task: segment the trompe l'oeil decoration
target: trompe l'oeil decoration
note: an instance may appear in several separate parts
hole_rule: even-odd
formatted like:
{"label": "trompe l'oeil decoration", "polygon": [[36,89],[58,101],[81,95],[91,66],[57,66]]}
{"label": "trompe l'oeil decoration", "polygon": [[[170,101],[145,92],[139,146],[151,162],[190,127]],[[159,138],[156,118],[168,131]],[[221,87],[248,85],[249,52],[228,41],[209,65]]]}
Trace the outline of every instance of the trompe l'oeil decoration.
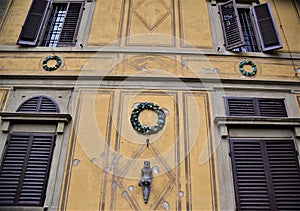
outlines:
{"label": "trompe l'oeil decoration", "polygon": [[[51,71],[56,70],[60,67],[62,63],[62,59],[58,56],[54,55],[55,56],[47,56],[43,61],[43,69],[47,71]],[[56,62],[57,63],[53,66],[49,66],[48,63],[51,60],[55,60]]]}
{"label": "trompe l'oeil decoration", "polygon": [[[239,65],[239,69],[242,74],[246,76],[254,76],[256,74],[257,70],[256,65],[250,60],[244,60],[242,61],[241,61]],[[252,67],[252,71],[248,72],[244,70],[244,66],[246,65],[250,65]]]}
{"label": "trompe l'oeil decoration", "polygon": [[[139,133],[143,135],[149,135],[158,133],[164,126],[166,121],[166,115],[163,109],[158,105],[151,102],[142,102],[140,103],[136,103],[133,108],[130,119],[132,127]],[[138,118],[139,118],[139,114],[146,109],[151,110],[155,112],[156,113],[158,118],[156,124],[150,126],[142,125],[141,124]]]}

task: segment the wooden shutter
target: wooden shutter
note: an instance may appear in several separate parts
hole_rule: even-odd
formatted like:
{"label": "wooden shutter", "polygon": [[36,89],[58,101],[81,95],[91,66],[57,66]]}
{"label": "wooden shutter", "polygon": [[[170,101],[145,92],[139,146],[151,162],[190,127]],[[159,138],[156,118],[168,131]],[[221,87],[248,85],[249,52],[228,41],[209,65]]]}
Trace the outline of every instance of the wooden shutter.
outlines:
{"label": "wooden shutter", "polygon": [[56,113],[60,113],[59,108],[56,102],[52,99],[48,97],[44,96],[35,96],[37,97],[33,97],[25,101],[25,102],[21,104],[17,110],[17,112],[41,112]]}
{"label": "wooden shutter", "polygon": [[236,195],[236,202],[237,210],[300,210],[300,173],[296,150],[292,140],[230,140],[230,144],[234,183]]}
{"label": "wooden shutter", "polygon": [[260,40],[262,48],[262,51],[268,51],[277,49],[282,48],[282,44],[279,35],[277,27],[273,17],[272,12],[270,8],[270,4],[269,3],[265,3],[252,7],[252,11],[254,18],[258,31],[258,33]]}
{"label": "wooden shutter", "polygon": [[287,117],[287,112],[285,106],[284,99],[268,98],[247,98],[227,97],[229,98],[225,98],[226,110],[226,111],[227,116],[251,116],[272,117]]}
{"label": "wooden shutter", "polygon": [[235,48],[239,47],[245,44],[241,28],[240,20],[239,19],[236,5],[235,0],[231,0],[221,5],[219,5],[219,11],[223,33],[223,34],[225,45],[226,50],[231,50]]}
{"label": "wooden shutter", "polygon": [[6,146],[0,169],[0,206],[42,206],[44,202],[50,168],[55,140],[55,134],[27,134],[15,133],[10,135],[9,139]]}
{"label": "wooden shutter", "polygon": [[60,34],[59,41],[57,45],[58,46],[74,46],[76,41],[78,31],[82,14],[83,4],[82,2],[77,2],[75,3],[69,3],[66,16],[64,22],[62,30]]}
{"label": "wooden shutter", "polygon": [[40,32],[50,3],[50,0],[33,0],[25,21],[18,39],[17,44],[22,45],[27,45],[36,46],[38,41]]}

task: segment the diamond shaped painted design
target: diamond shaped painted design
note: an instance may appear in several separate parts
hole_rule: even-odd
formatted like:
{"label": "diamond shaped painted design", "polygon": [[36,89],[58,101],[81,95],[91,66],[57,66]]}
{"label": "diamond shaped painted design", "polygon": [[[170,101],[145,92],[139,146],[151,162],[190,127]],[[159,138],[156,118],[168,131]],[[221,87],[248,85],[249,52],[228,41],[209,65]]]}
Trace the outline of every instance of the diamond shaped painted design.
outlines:
{"label": "diamond shaped painted design", "polygon": [[[153,145],[151,144],[147,149],[150,150],[153,155],[160,164],[160,169],[161,167],[164,171],[164,180],[166,180],[166,184],[161,184],[155,183],[155,179],[154,177],[152,186],[155,185],[159,185],[159,186],[161,190],[159,194],[157,195],[167,197],[174,186],[176,177],[174,172],[171,169],[166,160],[164,160],[157,148]],[[129,159],[127,163],[124,163],[120,169],[118,169],[118,173],[120,176],[114,178],[117,184],[121,191],[127,190],[128,185],[130,184],[126,184],[123,178],[126,178],[126,175],[133,166],[136,161],[142,154],[146,149],[145,145],[141,145],[135,152],[130,160]],[[129,205],[137,210],[142,210],[142,209],[135,199],[131,194],[127,194],[126,197],[130,200],[126,200],[131,204]],[[154,210],[158,209],[161,205],[162,198],[157,198],[155,199],[157,200],[152,202],[152,207]]]}
{"label": "diamond shaped painted design", "polygon": [[166,4],[163,0],[154,0],[148,1],[150,0],[145,0],[141,2],[133,8],[133,13],[137,14],[136,15],[150,32],[151,32],[162,23],[165,18],[170,14],[170,10]]}

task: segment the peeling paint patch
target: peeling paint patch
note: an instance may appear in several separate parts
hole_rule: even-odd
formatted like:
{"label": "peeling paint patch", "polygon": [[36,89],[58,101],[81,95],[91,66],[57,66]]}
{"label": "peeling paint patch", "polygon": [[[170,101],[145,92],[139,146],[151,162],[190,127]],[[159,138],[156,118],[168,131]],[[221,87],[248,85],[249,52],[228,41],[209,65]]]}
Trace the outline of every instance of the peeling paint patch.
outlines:
{"label": "peeling paint patch", "polygon": [[76,159],[75,158],[72,162],[73,167],[74,166],[77,166],[80,162],[80,160]]}
{"label": "peeling paint patch", "polygon": [[166,201],[164,201],[161,206],[162,206],[162,208],[166,209],[164,210],[169,210],[170,208],[170,206],[168,202]]}
{"label": "peeling paint patch", "polygon": [[128,193],[127,191],[123,191],[122,194],[121,194],[123,198],[127,197]]}
{"label": "peeling paint patch", "polygon": [[157,174],[159,174],[159,167],[157,166],[153,166],[153,168],[152,168],[154,173]]}
{"label": "peeling paint patch", "polygon": [[179,192],[179,197],[183,197],[184,196],[184,192],[182,191]]}
{"label": "peeling paint patch", "polygon": [[128,188],[128,189],[131,193],[134,189],[134,186],[130,185]]}

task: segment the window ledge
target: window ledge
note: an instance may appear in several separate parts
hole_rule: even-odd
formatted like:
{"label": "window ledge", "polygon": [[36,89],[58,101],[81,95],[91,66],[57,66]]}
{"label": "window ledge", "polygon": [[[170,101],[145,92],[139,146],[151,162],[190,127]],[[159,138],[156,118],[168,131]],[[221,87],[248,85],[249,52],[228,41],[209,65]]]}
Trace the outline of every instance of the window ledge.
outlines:
{"label": "window ledge", "polygon": [[228,137],[228,132],[227,127],[230,126],[238,126],[236,125],[243,126],[249,125],[254,126],[275,126],[288,127],[292,127],[295,129],[295,133],[296,137],[300,137],[300,118],[276,117],[256,117],[236,116],[225,117],[223,116],[219,116],[215,117],[214,122],[220,129],[221,136],[224,138]]}
{"label": "window ledge", "polygon": [[25,122],[35,124],[43,122],[44,123],[57,123],[57,127],[56,132],[59,134],[63,133],[64,129],[64,125],[68,123],[72,118],[70,114],[52,113],[33,113],[13,112],[0,112],[0,116],[3,122],[2,127],[2,131],[4,132],[8,132],[11,122]]}

